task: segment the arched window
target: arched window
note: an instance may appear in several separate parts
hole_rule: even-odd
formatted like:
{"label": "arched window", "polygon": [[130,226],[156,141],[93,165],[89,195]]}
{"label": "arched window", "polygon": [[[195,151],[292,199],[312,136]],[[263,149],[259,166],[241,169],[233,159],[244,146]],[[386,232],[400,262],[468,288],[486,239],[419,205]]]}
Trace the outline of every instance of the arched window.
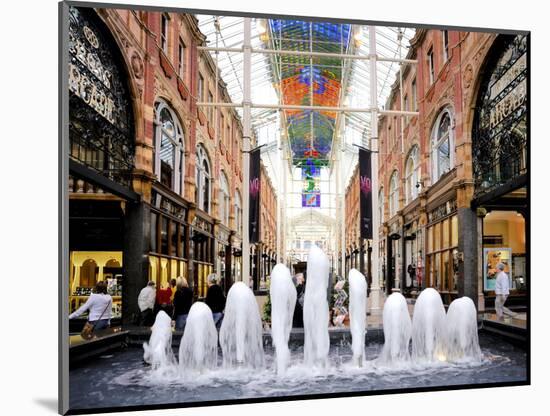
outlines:
{"label": "arched window", "polygon": [[417,198],[420,187],[420,173],[419,152],[419,148],[415,145],[411,150],[407,159],[405,169],[405,184],[406,200],[406,204],[408,204]]}
{"label": "arched window", "polygon": [[219,218],[222,223],[229,226],[230,197],[228,181],[226,176],[223,171],[220,176],[220,185],[219,208]]}
{"label": "arched window", "polygon": [[399,185],[398,172],[394,171],[392,175],[390,180],[389,201],[389,214],[390,218],[394,216],[399,208]]}
{"label": "arched window", "polygon": [[437,118],[432,131],[432,175],[433,183],[437,182],[441,176],[452,169],[454,165],[454,135],[452,125],[452,117],[451,110],[448,108],[443,110]]}
{"label": "arched window", "polygon": [[197,204],[200,209],[207,213],[210,213],[211,178],[211,171],[209,159],[204,148],[200,145],[198,145],[196,153],[196,192],[195,199]]}
{"label": "arched window", "polygon": [[154,170],[161,183],[179,194],[183,194],[184,160],[184,141],[182,128],[173,110],[163,101],[159,101],[155,106],[155,128],[154,161]]}
{"label": "arched window", "polygon": [[240,234],[242,231],[242,200],[239,191],[235,191],[235,225],[237,233]]}
{"label": "arched window", "polygon": [[385,199],[384,201],[384,192],[383,188],[380,188],[378,198],[379,218],[379,224],[382,224],[384,221]]}

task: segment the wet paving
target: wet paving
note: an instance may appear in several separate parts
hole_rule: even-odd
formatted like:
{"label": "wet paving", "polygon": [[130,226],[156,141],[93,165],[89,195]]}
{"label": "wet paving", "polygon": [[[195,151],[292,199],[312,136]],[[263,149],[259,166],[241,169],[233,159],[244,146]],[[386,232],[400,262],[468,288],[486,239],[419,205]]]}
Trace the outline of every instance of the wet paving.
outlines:
{"label": "wet paving", "polygon": [[340,342],[331,346],[328,369],[314,370],[302,366],[303,350],[301,345],[291,347],[292,364],[284,376],[277,376],[274,369],[272,347],[266,347],[265,369],[252,371],[244,369],[228,370],[219,369],[208,373],[188,375],[179,373],[177,367],[157,372],[143,365],[141,348],[133,348],[94,358],[89,363],[70,370],[70,406],[72,410],[97,408],[196,402],[314,394],[379,391],[400,389],[457,386],[507,382],[518,383],[525,382],[527,377],[527,352],[487,333],[479,336],[484,359],[479,363],[439,363],[428,365],[410,365],[399,368],[385,368],[376,363],[382,344],[367,345],[365,363],[361,369],[351,365],[351,351],[348,342]]}

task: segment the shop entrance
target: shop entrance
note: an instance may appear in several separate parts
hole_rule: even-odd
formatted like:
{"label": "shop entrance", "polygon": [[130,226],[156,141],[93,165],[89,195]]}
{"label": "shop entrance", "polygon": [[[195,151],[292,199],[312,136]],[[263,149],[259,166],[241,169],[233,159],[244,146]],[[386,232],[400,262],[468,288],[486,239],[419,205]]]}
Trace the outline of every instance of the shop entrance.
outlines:
{"label": "shop entrance", "polygon": [[506,304],[520,307],[526,305],[527,286],[528,282],[526,258],[526,233],[524,213],[522,210],[510,209],[506,210],[500,209],[488,211],[483,220],[483,289],[485,296],[485,304],[490,307],[494,306],[494,293],[496,274],[496,267],[497,263],[503,263],[510,280],[510,295]]}

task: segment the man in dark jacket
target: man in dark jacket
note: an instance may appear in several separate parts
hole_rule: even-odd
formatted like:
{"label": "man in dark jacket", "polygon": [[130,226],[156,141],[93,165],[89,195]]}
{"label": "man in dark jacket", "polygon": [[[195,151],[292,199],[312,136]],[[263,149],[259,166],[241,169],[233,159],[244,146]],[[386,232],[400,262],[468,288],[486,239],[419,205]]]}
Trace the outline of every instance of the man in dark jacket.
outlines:
{"label": "man in dark jacket", "polygon": [[207,280],[208,288],[206,297],[205,302],[210,308],[212,310],[214,322],[217,328],[219,328],[223,319],[223,312],[225,308],[226,299],[222,289],[217,282],[217,275],[213,273],[208,276]]}
{"label": "man in dark jacket", "polygon": [[193,292],[191,288],[189,288],[187,280],[183,277],[178,277],[176,284],[176,289],[173,300],[174,314],[173,318],[176,322],[176,330],[183,330],[185,326],[188,315],[193,302]]}
{"label": "man in dark jacket", "polygon": [[303,307],[305,295],[305,291],[304,278],[302,273],[296,274],[296,290],[297,294],[296,301],[293,318],[293,328],[304,328],[303,319]]}

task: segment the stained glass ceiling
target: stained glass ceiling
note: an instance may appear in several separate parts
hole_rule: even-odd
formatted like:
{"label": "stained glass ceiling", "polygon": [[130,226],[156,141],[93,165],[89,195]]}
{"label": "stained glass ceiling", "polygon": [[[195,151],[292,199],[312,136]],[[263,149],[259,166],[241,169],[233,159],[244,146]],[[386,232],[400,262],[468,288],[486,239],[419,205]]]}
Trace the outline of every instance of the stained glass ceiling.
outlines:
{"label": "stained glass ceiling", "polygon": [[[369,98],[370,83],[369,62],[365,60],[273,54],[263,54],[253,53],[252,58],[252,102],[266,104],[364,107],[370,107]],[[370,114],[354,112],[339,113],[314,110],[284,110],[252,108],[252,125],[259,143],[271,144],[280,140],[288,150],[294,165],[298,165],[307,159],[315,158],[323,167],[330,163],[336,142],[349,153],[353,153],[351,144],[360,144],[362,139],[370,133]],[[293,20],[267,19],[252,19],[252,49],[265,49],[324,52],[343,54],[369,55],[369,39],[367,26]],[[243,17],[198,15],[200,28],[207,38],[207,45],[230,48],[240,48],[243,44]],[[243,99],[243,54],[239,52],[216,52],[210,54],[217,61],[221,77],[225,82],[233,103],[241,103]],[[396,27],[376,26],[377,55],[387,58],[404,58],[407,53],[410,39],[414,36],[414,29],[400,29]],[[378,107],[383,109],[399,68],[399,64],[379,61],[377,65],[377,75]]]}
{"label": "stained glass ceiling", "polygon": [[[339,58],[300,56],[282,54],[275,55],[271,61],[272,70],[276,75],[273,82],[281,81],[282,104],[334,107],[340,102],[342,76],[344,71],[343,60]],[[347,52],[350,44],[351,25],[290,20],[273,20],[269,19],[269,35],[266,41],[269,48],[276,50],[310,52],[337,53],[342,54]],[[336,112],[309,110],[285,110],[286,126],[294,164],[300,165],[310,159],[327,166],[335,128]]]}

